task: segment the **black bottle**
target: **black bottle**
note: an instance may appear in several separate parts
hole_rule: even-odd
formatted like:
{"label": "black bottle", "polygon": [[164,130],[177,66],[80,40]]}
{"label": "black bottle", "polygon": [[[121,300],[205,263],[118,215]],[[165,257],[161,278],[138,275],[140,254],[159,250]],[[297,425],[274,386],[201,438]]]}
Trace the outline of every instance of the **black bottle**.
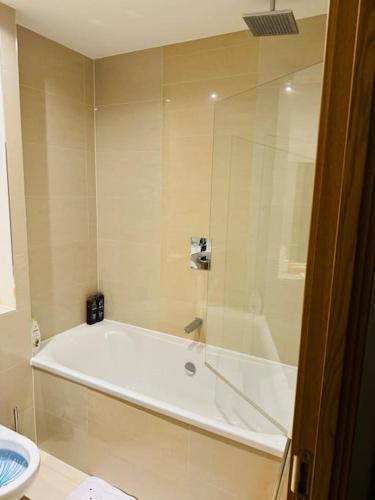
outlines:
{"label": "black bottle", "polygon": [[103,321],[104,317],[104,296],[100,291],[96,296],[97,316],[97,322]]}
{"label": "black bottle", "polygon": [[96,323],[97,321],[97,310],[98,312],[96,296],[92,295],[87,298],[86,306],[87,318],[86,320],[87,324],[91,325]]}

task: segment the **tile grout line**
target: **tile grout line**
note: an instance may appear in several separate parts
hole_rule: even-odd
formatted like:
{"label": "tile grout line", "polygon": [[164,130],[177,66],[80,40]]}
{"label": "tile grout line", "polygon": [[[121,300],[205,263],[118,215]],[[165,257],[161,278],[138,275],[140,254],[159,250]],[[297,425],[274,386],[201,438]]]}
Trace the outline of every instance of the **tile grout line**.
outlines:
{"label": "tile grout line", "polygon": [[98,201],[99,203],[98,194],[99,190],[98,183],[97,156],[97,121],[96,114],[97,116],[96,97],[96,61],[94,58],[92,66],[93,88],[93,101],[94,123],[94,161],[95,183],[95,205],[96,219],[95,223],[96,229],[96,286],[99,292],[100,279],[99,270],[99,212]]}

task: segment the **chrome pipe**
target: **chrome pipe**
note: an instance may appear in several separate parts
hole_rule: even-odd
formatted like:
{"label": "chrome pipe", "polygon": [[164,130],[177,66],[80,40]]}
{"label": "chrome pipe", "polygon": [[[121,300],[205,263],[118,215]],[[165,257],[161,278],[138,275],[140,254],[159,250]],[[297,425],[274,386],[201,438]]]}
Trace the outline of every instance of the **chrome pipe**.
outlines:
{"label": "chrome pipe", "polygon": [[19,413],[18,408],[17,406],[13,408],[13,428],[15,432],[19,432]]}

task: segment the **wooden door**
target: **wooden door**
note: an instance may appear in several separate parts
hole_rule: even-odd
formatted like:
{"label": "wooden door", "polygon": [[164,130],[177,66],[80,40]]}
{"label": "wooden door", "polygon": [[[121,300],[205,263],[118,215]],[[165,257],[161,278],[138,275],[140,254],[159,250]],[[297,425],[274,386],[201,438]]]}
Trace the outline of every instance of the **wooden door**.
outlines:
{"label": "wooden door", "polygon": [[[352,431],[354,426],[361,368],[372,282],[375,266],[375,112],[374,86],[375,64],[375,0],[331,0],[329,14],[315,185],[307,271],[292,447],[292,456],[312,458],[303,470],[308,471],[307,498],[317,500],[344,500]],[[289,489],[288,500],[302,498]]]}

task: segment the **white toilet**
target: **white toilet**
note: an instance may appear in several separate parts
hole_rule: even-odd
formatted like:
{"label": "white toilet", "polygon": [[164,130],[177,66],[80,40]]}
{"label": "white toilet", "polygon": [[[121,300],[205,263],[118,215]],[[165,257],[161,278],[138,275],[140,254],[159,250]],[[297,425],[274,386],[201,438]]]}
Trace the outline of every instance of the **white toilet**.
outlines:
{"label": "white toilet", "polygon": [[40,455],[37,446],[29,439],[5,427],[0,425],[0,500],[19,500],[25,491],[30,485],[34,479],[38,471],[40,463]]}

